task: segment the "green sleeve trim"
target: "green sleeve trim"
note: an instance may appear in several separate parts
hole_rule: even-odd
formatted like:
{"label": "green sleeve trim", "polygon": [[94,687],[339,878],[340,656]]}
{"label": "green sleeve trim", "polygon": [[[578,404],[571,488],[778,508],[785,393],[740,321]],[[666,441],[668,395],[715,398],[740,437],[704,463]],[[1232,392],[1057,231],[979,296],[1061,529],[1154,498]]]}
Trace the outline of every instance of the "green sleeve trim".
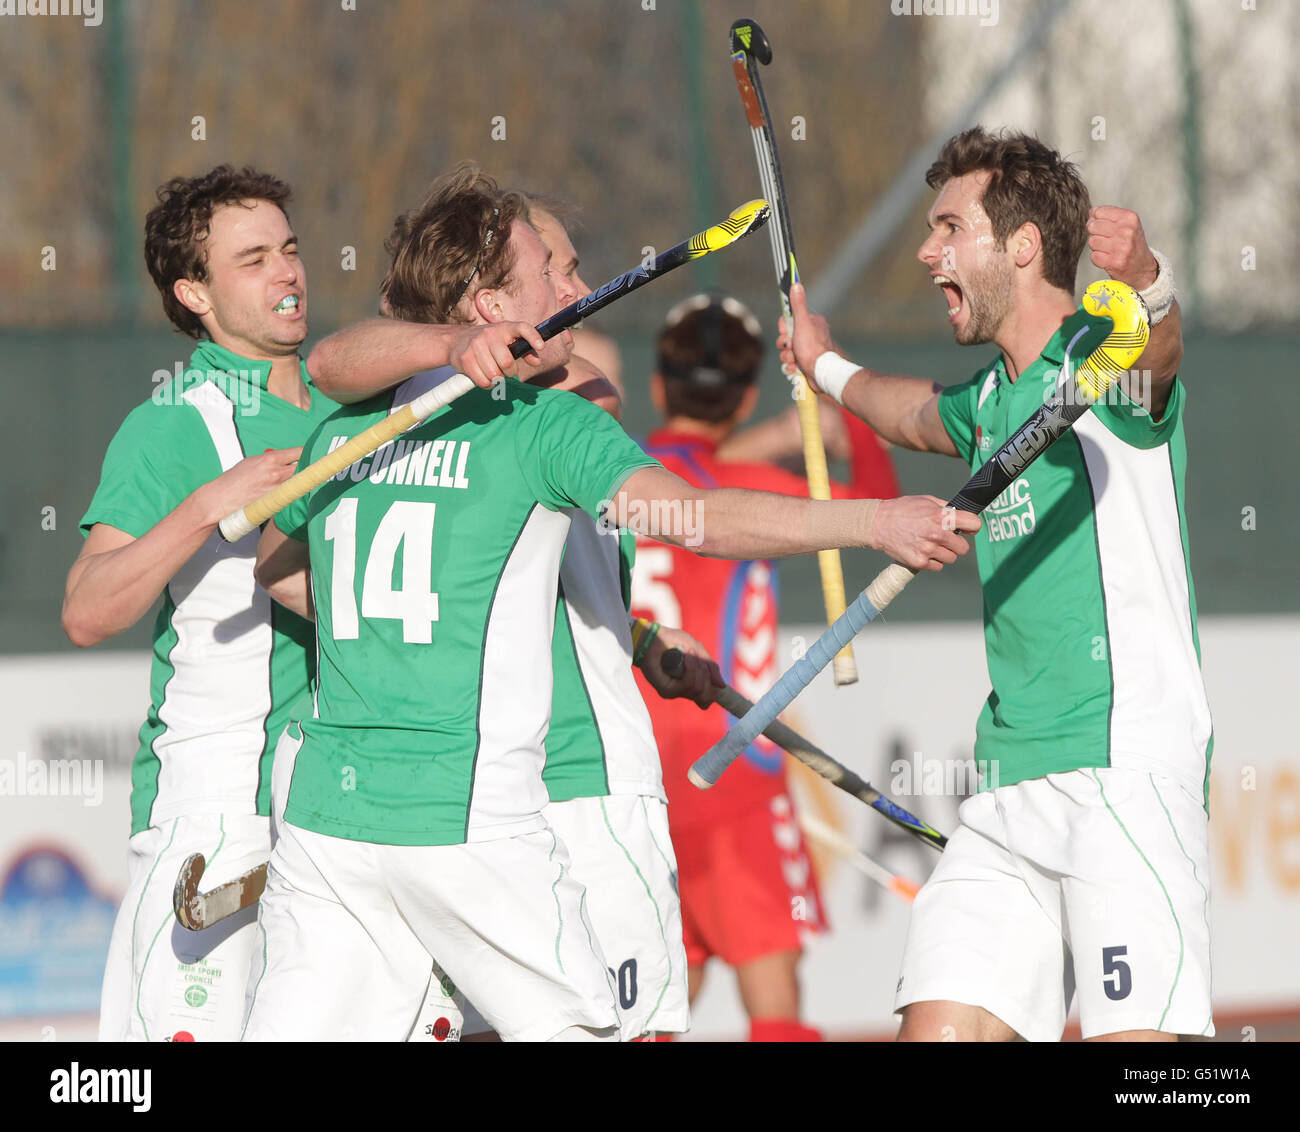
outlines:
{"label": "green sleeve trim", "polygon": [[970,381],[947,387],[939,394],[938,410],[941,420],[960,457],[969,464],[973,464],[975,457],[975,439],[974,401],[979,385],[987,376],[986,369]]}
{"label": "green sleeve trim", "polygon": [[156,521],[137,512],[129,512],[107,508],[97,510],[92,508],[82,519],[79,528],[83,538],[88,537],[94,526],[102,524],[116,528],[138,540],[156,525]]}

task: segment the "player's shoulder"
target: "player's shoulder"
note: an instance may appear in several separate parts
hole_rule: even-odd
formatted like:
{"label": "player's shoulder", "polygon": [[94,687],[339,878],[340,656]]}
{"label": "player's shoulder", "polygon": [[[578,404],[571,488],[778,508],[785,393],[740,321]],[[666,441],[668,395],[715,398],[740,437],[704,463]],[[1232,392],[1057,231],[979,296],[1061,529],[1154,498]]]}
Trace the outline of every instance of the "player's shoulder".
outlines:
{"label": "player's shoulder", "polygon": [[[575,392],[551,388],[542,388],[514,380],[507,382],[505,398],[494,405],[490,399],[484,402],[492,416],[508,421],[513,428],[518,442],[533,446],[544,443],[549,447],[552,442],[565,443],[578,435],[608,440],[616,436],[626,438],[626,433],[608,412]],[[486,397],[491,398],[492,390],[482,391]]]}
{"label": "player's shoulder", "polygon": [[179,378],[173,378],[166,382],[156,385],[149,397],[139,403],[127,414],[116,433],[115,442],[146,445],[153,451],[168,448],[185,448],[208,435],[201,414],[187,393],[194,389]]}
{"label": "player's shoulder", "polygon": [[605,411],[576,392],[555,388],[543,388],[522,381],[509,383],[508,395],[511,400],[520,400],[526,405],[537,408],[549,415],[568,415],[587,416],[591,419],[609,416]]}
{"label": "player's shoulder", "polygon": [[969,377],[946,385],[941,392],[946,395],[986,394],[989,389],[1003,380],[1002,373],[1001,356],[997,355],[982,362]]}

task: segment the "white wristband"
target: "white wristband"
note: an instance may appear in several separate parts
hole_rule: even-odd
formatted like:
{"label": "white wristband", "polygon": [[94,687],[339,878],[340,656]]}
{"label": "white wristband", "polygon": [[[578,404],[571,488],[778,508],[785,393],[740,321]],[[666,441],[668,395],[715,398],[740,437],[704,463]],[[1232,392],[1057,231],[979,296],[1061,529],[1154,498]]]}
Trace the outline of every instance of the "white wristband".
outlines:
{"label": "white wristband", "polygon": [[1163,254],[1153,248],[1150,250],[1158,265],[1158,275],[1156,280],[1150,287],[1138,293],[1146,304],[1150,315],[1150,325],[1155,326],[1166,317],[1175,298],[1174,282],[1171,264]]}
{"label": "white wristband", "polygon": [[821,390],[842,405],[842,394],[851,377],[864,368],[832,351],[826,351],[817,358],[814,367],[814,377]]}

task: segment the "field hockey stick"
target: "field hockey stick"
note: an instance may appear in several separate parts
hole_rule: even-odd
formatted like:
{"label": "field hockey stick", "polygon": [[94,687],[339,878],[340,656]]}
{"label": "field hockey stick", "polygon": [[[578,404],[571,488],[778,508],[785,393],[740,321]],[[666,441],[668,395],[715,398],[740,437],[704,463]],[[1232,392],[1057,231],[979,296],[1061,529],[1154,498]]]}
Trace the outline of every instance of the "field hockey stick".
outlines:
{"label": "field hockey stick", "polygon": [[[1052,396],[980,467],[948,504],[949,508],[979,513],[998,497],[1027,467],[1072,427],[1119,375],[1125,372],[1145,350],[1149,334],[1149,317],[1143,301],[1134,289],[1111,279],[1090,284],[1083,297],[1083,312],[1092,319],[1075,333],[1066,347],[1061,378]],[[915,572],[895,562],[881,571],[848,609],[780,679],[749,713],[687,771],[689,779],[699,788],[708,789],[769,722],[777,717],[829,662],[837,649],[878,616],[915,576]],[[1070,353],[1085,335],[1109,324],[1109,334],[1079,365],[1071,387]]]}
{"label": "field hockey stick", "polygon": [[[430,415],[476,387],[469,377],[459,373],[399,409],[220,522],[221,535],[231,543],[243,537],[298,498],[304,496],[347,467],[427,419]],[[657,256],[650,264],[642,263],[610,281],[539,324],[536,329],[544,340],[553,337],[645,284],[686,263],[730,245],[762,227],[770,217],[770,206],[761,198],[737,207],[727,218]],[[517,359],[533,349],[524,338],[517,338],[509,348]]]}
{"label": "field hockey stick", "polygon": [[206,893],[199,893],[198,886],[206,867],[205,856],[201,853],[192,855],[183,862],[174,887],[173,904],[176,917],[183,927],[191,931],[201,931],[245,908],[251,907],[258,902],[264,890],[267,876],[267,863],[263,863]]}
{"label": "field hockey stick", "polygon": [[[732,68],[751,131],[764,196],[771,202],[773,217],[769,230],[782,310],[788,328],[793,326],[789,295],[792,284],[799,282],[792,228],[772,121],[757,67],[771,63],[771,45],[762,29],[752,19],[739,19],[732,24],[729,38]],[[797,368],[783,368],[795,391],[810,498],[828,501],[831,497],[826,455],[820,427],[818,400]],[[847,608],[841,555],[837,549],[819,551],[818,559],[827,623],[833,623]],[[859,677],[850,642],[834,658],[833,677],[837,686],[855,683]]]}
{"label": "field hockey stick", "polygon": [[849,838],[826,822],[810,813],[801,811],[798,816],[800,827],[807,836],[846,861],[859,871],[893,894],[910,903],[914,901],[920,886],[909,879],[892,873],[887,867],[857,848]]}
{"label": "field hockey stick", "polygon": [[[939,832],[883,795],[853,771],[830,756],[787,725],[774,718],[767,724],[762,733],[793,757],[833,785],[868,805],[887,819],[938,850],[943,850],[948,840]],[[737,719],[747,716],[754,707],[753,703],[729,686],[725,686],[718,695],[716,702]],[[659,665],[668,676],[679,679],[684,670],[684,654],[677,648],[665,650]]]}

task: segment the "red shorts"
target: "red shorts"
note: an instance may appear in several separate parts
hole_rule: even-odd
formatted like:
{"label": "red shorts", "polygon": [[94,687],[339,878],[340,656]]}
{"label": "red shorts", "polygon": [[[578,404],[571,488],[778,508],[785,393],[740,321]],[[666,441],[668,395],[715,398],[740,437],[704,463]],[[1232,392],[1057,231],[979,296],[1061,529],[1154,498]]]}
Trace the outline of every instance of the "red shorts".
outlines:
{"label": "red shorts", "polygon": [[678,864],[678,878],[687,961],[690,966],[701,966],[711,956],[717,956],[733,968],[770,954],[801,950],[807,939],[826,930],[816,881],[790,799],[783,793],[773,797],[768,804],[718,826],[701,825],[671,831]]}

